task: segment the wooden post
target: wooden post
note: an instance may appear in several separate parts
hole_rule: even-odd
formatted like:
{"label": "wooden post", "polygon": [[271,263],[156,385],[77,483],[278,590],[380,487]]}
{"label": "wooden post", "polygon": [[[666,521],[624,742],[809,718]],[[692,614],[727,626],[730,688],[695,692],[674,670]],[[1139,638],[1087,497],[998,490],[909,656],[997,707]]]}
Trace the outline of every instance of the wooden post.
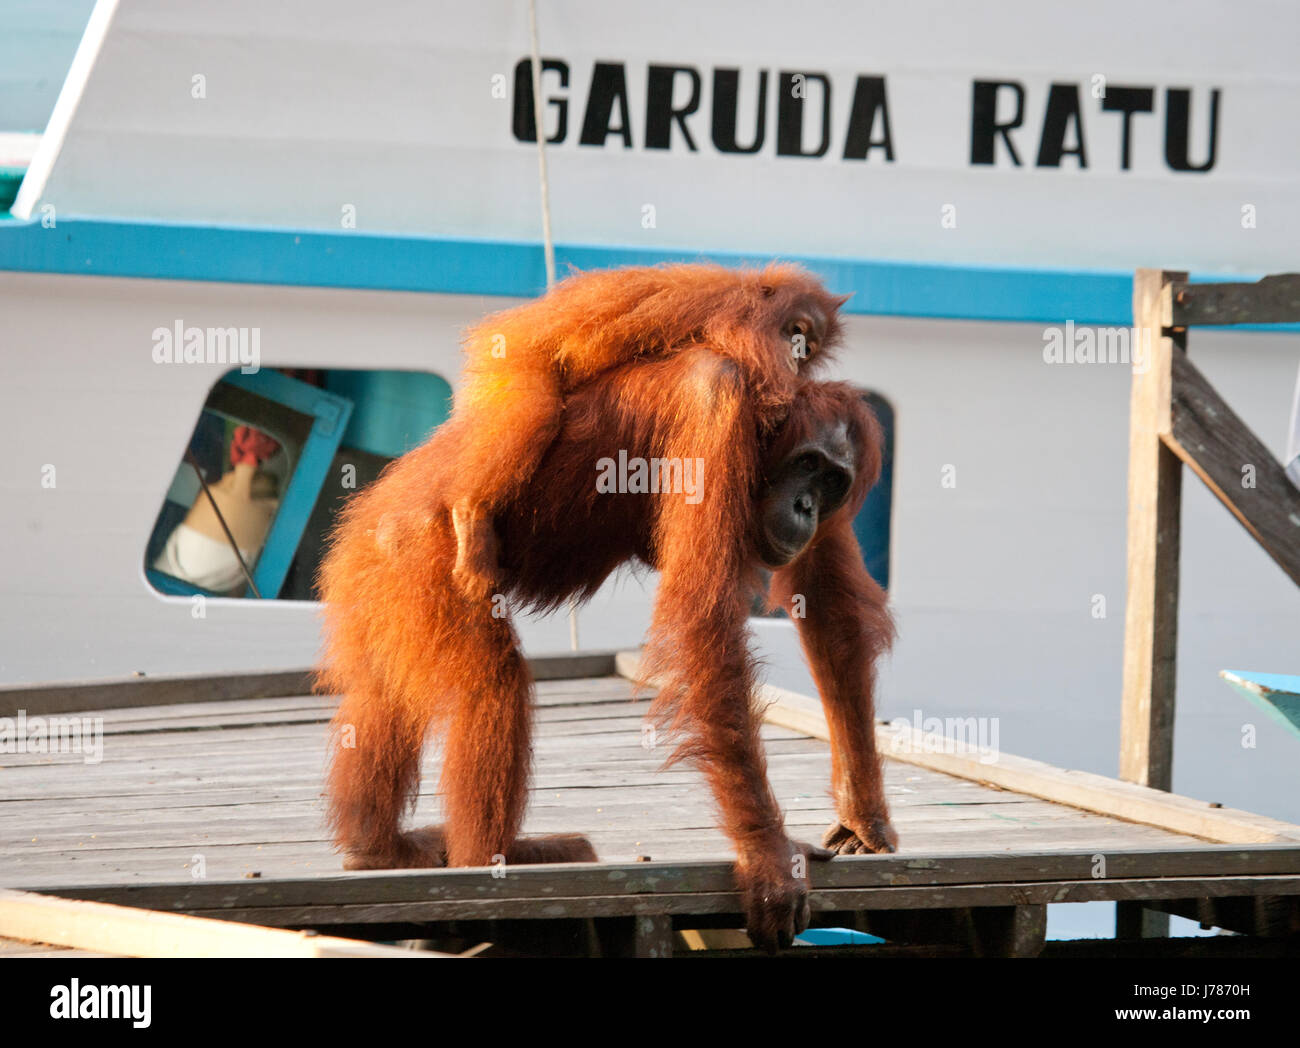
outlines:
{"label": "wooden post", "polygon": [[1140,268],[1135,274],[1134,289],[1134,362],[1149,356],[1147,369],[1134,368],[1130,412],[1130,452],[1128,485],[1127,592],[1119,775],[1122,779],[1162,790],[1171,789],[1175,689],[1181,487],[1181,462],[1161,439],[1171,432],[1172,355],[1185,350],[1185,331],[1169,332],[1172,314],[1171,282],[1187,280],[1185,273]]}
{"label": "wooden post", "polygon": [[1045,944],[1047,908],[1045,904],[976,908],[970,911],[973,953],[978,957],[1036,957],[1041,953]]}
{"label": "wooden post", "polygon": [[635,919],[635,926],[633,944],[633,956],[640,958],[667,958],[673,956],[673,932],[671,915],[637,915]]}
{"label": "wooden post", "polygon": [[1169,937],[1170,925],[1169,914],[1146,907],[1142,901],[1116,901],[1116,924],[1115,939],[1122,940],[1165,938]]}

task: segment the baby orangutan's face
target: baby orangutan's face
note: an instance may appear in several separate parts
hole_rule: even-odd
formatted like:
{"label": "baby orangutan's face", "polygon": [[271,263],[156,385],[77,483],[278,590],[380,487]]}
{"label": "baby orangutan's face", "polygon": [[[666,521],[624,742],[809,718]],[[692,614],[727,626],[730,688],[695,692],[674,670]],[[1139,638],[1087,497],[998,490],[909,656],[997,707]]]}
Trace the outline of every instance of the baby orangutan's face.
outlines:
{"label": "baby orangutan's face", "polygon": [[830,296],[810,279],[805,286],[797,285],[771,289],[772,308],[775,319],[776,336],[788,354],[788,362],[792,371],[798,373],[809,367],[823,351],[837,344],[841,334],[838,312],[848,296],[840,297]]}

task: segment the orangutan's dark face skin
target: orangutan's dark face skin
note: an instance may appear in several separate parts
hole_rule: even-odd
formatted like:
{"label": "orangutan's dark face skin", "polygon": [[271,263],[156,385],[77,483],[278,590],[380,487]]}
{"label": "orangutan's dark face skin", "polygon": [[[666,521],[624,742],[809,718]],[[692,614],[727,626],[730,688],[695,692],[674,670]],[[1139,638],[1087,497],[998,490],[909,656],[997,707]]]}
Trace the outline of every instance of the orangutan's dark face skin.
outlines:
{"label": "orangutan's dark face skin", "polygon": [[822,520],[841,506],[851,489],[855,474],[855,455],[845,424],[840,424],[821,433],[816,441],[796,446],[771,475],[760,499],[758,549],[761,560],[768,568],[779,568],[794,561],[807,547]]}

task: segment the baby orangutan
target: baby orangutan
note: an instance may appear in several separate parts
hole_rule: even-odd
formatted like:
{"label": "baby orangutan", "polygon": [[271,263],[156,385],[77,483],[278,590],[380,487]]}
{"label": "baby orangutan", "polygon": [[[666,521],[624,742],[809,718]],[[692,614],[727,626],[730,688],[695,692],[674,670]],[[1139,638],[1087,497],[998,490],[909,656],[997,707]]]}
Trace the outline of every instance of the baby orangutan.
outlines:
{"label": "baby orangutan", "polygon": [[571,276],[539,300],[488,317],[467,334],[465,381],[448,426],[474,433],[461,468],[445,493],[457,542],[454,578],[468,597],[484,598],[499,589],[498,551],[490,520],[532,479],[541,458],[561,427],[566,395],[621,365],[706,349],[738,366],[762,435],[771,433],[783,421],[798,382],[840,338],[838,310],[846,299],[830,295],[819,281],[796,266],[773,264],[761,269],[735,270],[716,265],[680,264],[601,271]]}

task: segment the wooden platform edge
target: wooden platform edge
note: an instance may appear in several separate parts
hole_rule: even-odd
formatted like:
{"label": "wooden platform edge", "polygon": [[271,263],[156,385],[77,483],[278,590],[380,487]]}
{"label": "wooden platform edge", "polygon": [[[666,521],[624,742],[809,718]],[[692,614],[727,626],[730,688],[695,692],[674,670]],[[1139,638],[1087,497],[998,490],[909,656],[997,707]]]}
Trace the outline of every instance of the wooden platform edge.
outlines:
{"label": "wooden platform edge", "polygon": [[[1002,752],[954,752],[954,741],[935,734],[919,732],[901,723],[877,725],[877,745],[885,757],[1122,820],[1136,822],[1224,844],[1300,843],[1300,826],[1284,821],[1082,771],[1058,768],[1047,763]],[[765,721],[829,741],[829,731],[820,704],[816,699],[770,685],[762,685],[759,690]],[[620,652],[615,659],[620,674],[636,681],[640,658],[638,652]]]}
{"label": "wooden platform edge", "polygon": [[[186,703],[300,696],[312,693],[312,668],[280,671],[263,671],[217,675],[205,674],[158,675],[83,682],[38,683],[0,687],[0,717],[15,716],[20,709],[33,716]],[[615,651],[582,652],[530,655],[527,660],[535,681],[615,676]]]}
{"label": "wooden platform edge", "polygon": [[404,949],[354,940],[221,920],[0,889],[0,937],[35,942],[119,956],[165,958],[366,958],[399,958],[450,957],[454,955]]}

